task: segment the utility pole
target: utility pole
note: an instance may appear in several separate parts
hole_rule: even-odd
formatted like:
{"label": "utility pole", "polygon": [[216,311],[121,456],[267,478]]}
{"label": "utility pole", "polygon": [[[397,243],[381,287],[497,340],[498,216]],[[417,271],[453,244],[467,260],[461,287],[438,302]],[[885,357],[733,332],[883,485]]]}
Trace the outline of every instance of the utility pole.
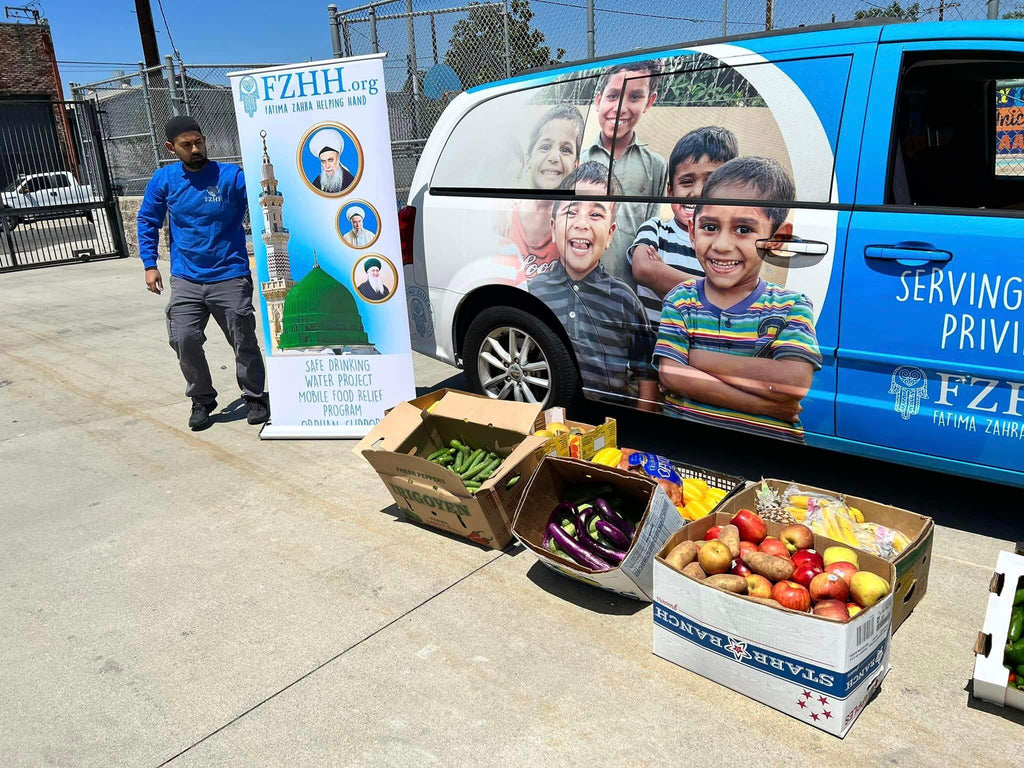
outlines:
{"label": "utility pole", "polygon": [[587,55],[589,59],[595,58],[595,37],[594,8],[594,0],[587,0]]}
{"label": "utility pole", "polygon": [[160,67],[160,60],[153,18],[150,4],[150,0],[135,0],[135,5],[144,57],[145,68]]}
{"label": "utility pole", "polygon": [[987,5],[987,19],[999,19],[999,0],[988,0]]}
{"label": "utility pole", "polygon": [[728,0],[723,0],[722,25],[722,33],[723,37],[728,36],[728,24],[727,20],[728,10]]}

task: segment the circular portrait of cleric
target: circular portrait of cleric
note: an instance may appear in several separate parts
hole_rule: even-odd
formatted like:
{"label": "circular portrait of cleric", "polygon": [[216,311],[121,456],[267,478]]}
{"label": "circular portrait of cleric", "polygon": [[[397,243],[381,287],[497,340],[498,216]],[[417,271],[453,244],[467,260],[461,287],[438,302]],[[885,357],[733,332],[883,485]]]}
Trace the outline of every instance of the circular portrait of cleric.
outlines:
{"label": "circular portrait of cleric", "polygon": [[353,284],[362,298],[371,303],[382,303],[389,300],[394,294],[398,279],[397,271],[393,263],[385,257],[378,254],[372,254],[356,262],[352,276]]}
{"label": "circular portrait of cleric", "polygon": [[363,200],[352,200],[343,204],[339,210],[336,220],[336,225],[339,236],[346,244],[353,248],[361,249],[369,247],[377,240],[380,230],[380,221],[376,209],[369,203]]}
{"label": "circular portrait of cleric", "polygon": [[318,194],[330,197],[340,196],[349,192],[357,185],[363,170],[363,160],[362,149],[354,133],[344,125],[332,122],[315,124],[304,136],[298,148],[298,163],[300,174],[308,186]]}

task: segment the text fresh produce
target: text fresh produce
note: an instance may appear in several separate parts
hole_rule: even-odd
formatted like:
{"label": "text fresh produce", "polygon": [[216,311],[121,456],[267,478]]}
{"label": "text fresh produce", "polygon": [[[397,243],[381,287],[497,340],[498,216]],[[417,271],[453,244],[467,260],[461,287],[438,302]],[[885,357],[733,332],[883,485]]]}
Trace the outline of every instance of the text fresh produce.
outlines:
{"label": "text fresh produce", "polygon": [[[503,460],[494,451],[489,452],[484,449],[473,449],[457,439],[452,439],[449,443],[449,447],[440,449],[427,456],[428,460],[439,465],[446,467],[461,478],[466,488],[474,495],[486,481],[497,471]],[[506,482],[506,487],[510,488],[518,482],[519,476],[515,475]]]}
{"label": "text fresh produce", "polygon": [[594,571],[605,571],[617,566],[624,559],[636,533],[635,524],[640,517],[626,508],[626,502],[615,493],[611,485],[583,485],[569,491],[552,512],[545,531],[542,547],[566,560]]}
{"label": "text fresh produce", "polygon": [[[767,527],[764,520],[750,510],[741,509],[731,520],[729,525],[711,527],[702,541],[683,541],[671,550],[665,559],[670,566],[693,579],[774,607],[810,613],[825,619],[846,622],[861,610],[875,604],[890,592],[889,582],[869,571],[860,571],[847,560],[857,555],[849,549],[837,547],[827,549],[824,557],[813,550],[813,533],[801,524],[788,525],[781,533],[782,539],[766,537]],[[1024,603],[1024,589],[1017,595]],[[840,554],[848,559],[836,559]],[[1024,656],[1018,663],[1024,665]]]}

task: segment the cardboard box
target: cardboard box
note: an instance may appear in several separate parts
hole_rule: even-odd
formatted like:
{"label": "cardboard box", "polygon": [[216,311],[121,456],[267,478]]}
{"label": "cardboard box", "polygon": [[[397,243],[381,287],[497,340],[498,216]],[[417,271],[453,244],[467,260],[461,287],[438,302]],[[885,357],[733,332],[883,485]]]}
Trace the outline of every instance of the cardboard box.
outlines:
{"label": "cardboard box", "polygon": [[545,410],[537,418],[534,425],[534,431],[545,429],[551,423],[562,423],[571,429],[575,428],[584,432],[580,439],[580,455],[572,456],[569,435],[564,433],[548,439],[545,454],[579,458],[589,461],[600,450],[607,447],[617,447],[617,425],[614,419],[607,416],[603,424],[597,426],[566,420],[565,408],[556,407]]}
{"label": "cardboard box", "polygon": [[1020,579],[1024,576],[1024,543],[1017,543],[1016,553],[1001,551],[998,556],[996,569],[990,581],[990,593],[983,628],[979,635],[974,649],[976,656],[973,679],[973,692],[976,697],[1003,706],[1024,710],[1024,691],[1009,687],[1008,678],[1010,671],[1003,663],[1004,649],[1006,643],[1015,592],[1022,587]]}
{"label": "cardboard box", "polygon": [[[639,474],[569,458],[544,456],[517,508],[513,526],[514,536],[534,553],[544,565],[566,576],[634,599],[651,601],[653,593],[653,558],[663,543],[685,523],[662,489],[652,480]],[[619,566],[603,572],[596,572],[555,555],[542,547],[545,532],[552,510],[562,499],[564,489],[586,483],[610,483],[623,496],[633,500],[637,508],[644,510],[632,543],[625,558]]]}
{"label": "cardboard box", "polygon": [[[727,524],[731,515],[719,512],[693,522],[672,536],[659,552],[654,567],[654,654],[834,735],[844,737],[890,668],[893,594],[843,624],[804,613],[771,607],[699,583],[666,564],[664,558],[681,540],[701,541],[709,527]],[[895,568],[889,562],[866,553],[859,554],[860,568],[877,573],[892,583]],[[815,546],[820,549],[838,543],[816,535]],[[783,525],[768,521],[768,534],[777,536]]]}
{"label": "cardboard box", "polygon": [[[792,484],[808,492],[844,498],[849,506],[856,507],[863,513],[865,520],[900,530],[911,540],[911,544],[893,561],[895,568],[893,626],[894,633],[926,594],[934,533],[934,524],[931,518],[909,511],[859,497],[800,483],[775,479],[764,479],[765,483],[775,490],[783,491]],[[756,512],[756,489],[762,481],[748,483],[744,490],[728,499],[717,510],[733,513],[745,507]]]}
{"label": "cardboard box", "polygon": [[[510,526],[514,511],[542,454],[543,438],[530,436],[540,406],[523,403],[499,401],[446,389],[396,406],[355,448],[376,470],[406,517],[412,521],[435,527],[495,549],[503,549],[511,540]],[[447,445],[451,439],[458,439],[476,448],[485,448],[504,458],[497,471],[473,495],[455,473],[426,459],[432,452]],[[520,479],[510,488],[506,485],[517,474]],[[425,409],[431,405],[435,406],[431,414]]]}

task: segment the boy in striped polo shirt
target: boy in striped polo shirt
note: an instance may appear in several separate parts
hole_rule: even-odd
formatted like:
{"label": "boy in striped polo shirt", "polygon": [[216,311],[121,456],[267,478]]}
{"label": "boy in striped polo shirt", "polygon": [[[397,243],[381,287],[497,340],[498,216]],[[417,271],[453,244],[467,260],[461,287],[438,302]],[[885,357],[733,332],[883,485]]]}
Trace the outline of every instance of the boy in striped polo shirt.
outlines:
{"label": "boy in striped polo shirt", "polygon": [[[804,432],[799,420],[800,404],[822,362],[815,331],[812,306],[805,295],[759,279],[763,256],[756,241],[790,237],[793,226],[786,221],[789,208],[702,204],[695,209],[692,229],[695,252],[707,277],[683,282],[666,295],[653,359],[666,394],[666,411],[673,415],[801,442]],[[712,173],[704,187],[704,197],[788,202],[795,199],[794,182],[774,159],[747,157],[731,160]]]}
{"label": "boy in striped polo shirt", "polygon": [[[704,271],[695,255],[689,232],[695,206],[674,202],[671,206],[673,217],[667,221],[655,216],[641,225],[627,256],[637,287],[637,293],[656,329],[660,320],[664,295],[689,277],[704,277]],[[677,142],[670,156],[668,174],[667,195],[677,199],[699,198],[702,194],[705,182],[711,173],[723,164],[738,156],[738,141],[732,132],[720,126],[705,126],[689,132]]]}
{"label": "boy in striped polo shirt", "polygon": [[635,406],[643,410],[657,410],[659,396],[656,372],[651,363],[655,337],[643,309],[631,288],[606,270],[601,261],[616,231],[616,204],[606,198],[623,194],[618,179],[603,165],[592,161],[582,163],[561,183],[560,190],[574,190],[579,200],[554,200],[551,218],[552,238],[559,250],[559,259],[550,271],[539,274],[527,283],[529,292],[543,301],[559,320],[570,338],[579,366],[583,387],[591,394],[610,401]]}

